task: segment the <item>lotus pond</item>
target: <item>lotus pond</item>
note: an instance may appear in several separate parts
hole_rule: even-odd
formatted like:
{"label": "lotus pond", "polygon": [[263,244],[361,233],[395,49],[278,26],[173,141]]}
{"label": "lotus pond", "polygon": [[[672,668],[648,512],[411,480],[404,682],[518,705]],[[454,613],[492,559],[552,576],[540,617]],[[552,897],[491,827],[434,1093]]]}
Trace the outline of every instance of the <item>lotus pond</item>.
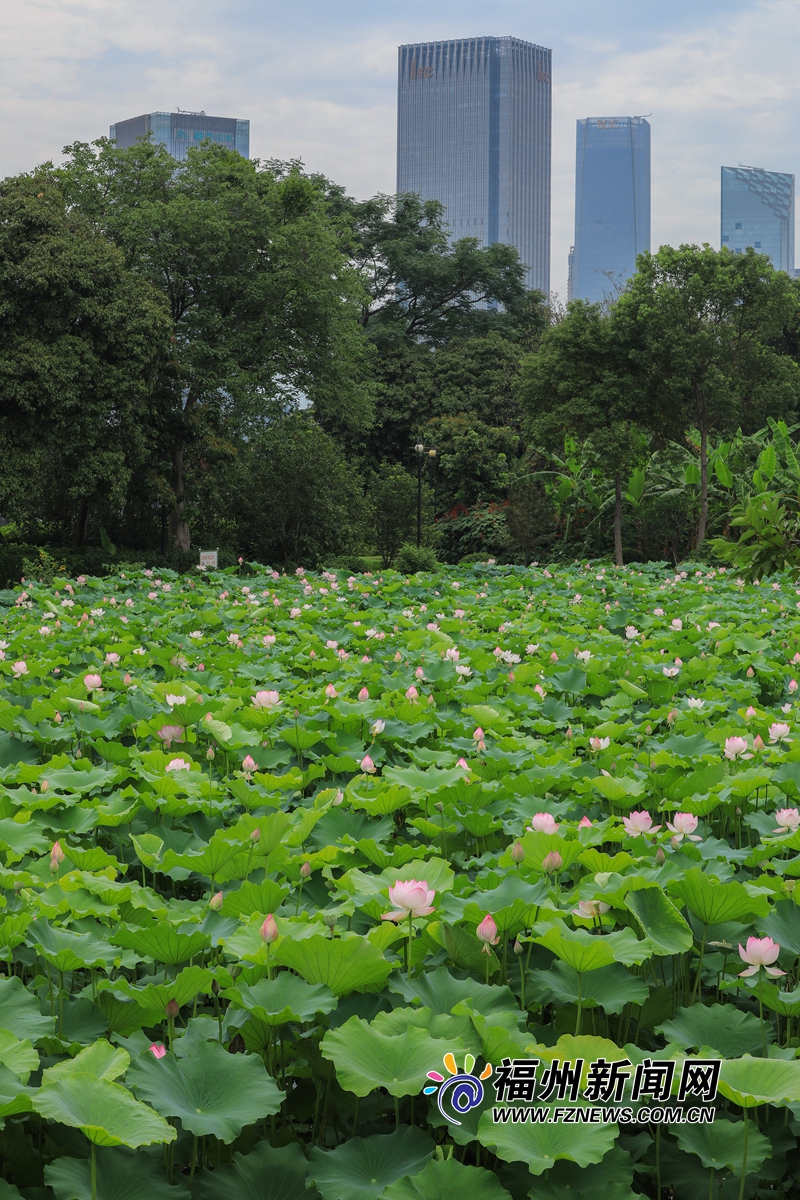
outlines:
{"label": "lotus pond", "polygon": [[[534,1200],[794,1196],[800,1195],[800,911],[794,893],[800,870],[800,593],[788,578],[752,586],[713,568],[604,570],[587,564],[549,570],[480,565],[424,576],[251,572],[180,578],[167,572],[33,584],[0,596],[0,1200],[241,1200]],[[700,1065],[715,1087],[685,1090]],[[498,1103],[544,1116],[498,1118]]]}

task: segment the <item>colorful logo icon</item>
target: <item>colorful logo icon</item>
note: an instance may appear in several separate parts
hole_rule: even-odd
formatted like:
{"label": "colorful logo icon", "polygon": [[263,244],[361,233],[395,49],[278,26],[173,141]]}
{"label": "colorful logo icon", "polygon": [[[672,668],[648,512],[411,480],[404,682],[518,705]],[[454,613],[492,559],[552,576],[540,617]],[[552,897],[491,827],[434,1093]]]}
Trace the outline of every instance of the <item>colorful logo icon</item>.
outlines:
{"label": "colorful logo icon", "polygon": [[444,1104],[445,1098],[449,1099],[449,1105],[458,1113],[463,1115],[481,1104],[484,1096],[483,1082],[492,1075],[492,1066],[488,1063],[479,1076],[471,1073],[476,1061],[472,1054],[466,1054],[464,1072],[459,1073],[454,1054],[449,1052],[443,1056],[444,1066],[449,1074],[449,1078],[436,1071],[427,1071],[427,1077],[436,1083],[423,1088],[424,1095],[432,1095],[438,1091],[437,1101],[440,1113],[449,1122],[458,1125],[462,1124],[459,1120],[445,1111]]}

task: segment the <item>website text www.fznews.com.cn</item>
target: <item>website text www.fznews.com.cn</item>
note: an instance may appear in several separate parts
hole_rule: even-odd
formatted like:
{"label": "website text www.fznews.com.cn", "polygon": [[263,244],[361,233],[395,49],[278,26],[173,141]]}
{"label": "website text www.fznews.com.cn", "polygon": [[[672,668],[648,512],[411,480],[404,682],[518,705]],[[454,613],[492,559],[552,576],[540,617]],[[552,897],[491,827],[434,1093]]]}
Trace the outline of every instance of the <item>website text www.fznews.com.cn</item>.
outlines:
{"label": "website text www.fznews.com.cn", "polygon": [[495,1106],[492,1110],[492,1119],[495,1124],[617,1124],[621,1125],[640,1124],[712,1124],[717,1112],[713,1107],[694,1107],[686,1109],[679,1106],[658,1105],[636,1109],[620,1106],[600,1107],[588,1106],[566,1107],[532,1106]]}

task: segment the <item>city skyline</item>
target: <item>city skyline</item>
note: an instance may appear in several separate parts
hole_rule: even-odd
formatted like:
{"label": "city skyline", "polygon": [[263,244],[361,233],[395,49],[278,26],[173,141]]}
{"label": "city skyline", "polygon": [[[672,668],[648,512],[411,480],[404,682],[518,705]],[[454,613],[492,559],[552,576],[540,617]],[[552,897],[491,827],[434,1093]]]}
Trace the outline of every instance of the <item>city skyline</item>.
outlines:
{"label": "city skyline", "polygon": [[441,0],[435,8],[415,0],[377,5],[355,0],[335,7],[318,0],[300,0],[291,8],[268,0],[231,0],[222,7],[203,0],[173,0],[167,5],[144,0],[132,10],[101,0],[78,0],[68,7],[34,0],[0,10],[0,100],[6,120],[0,126],[0,174],[14,174],[59,156],[64,144],[100,137],[119,117],[178,107],[249,116],[252,157],[299,158],[361,197],[395,190],[396,48],[400,44],[500,32],[553,48],[552,288],[565,297],[568,250],[574,239],[575,120],[587,112],[653,113],[652,245],[720,241],[720,164],[754,163],[796,175],[800,169],[800,9],[786,0],[709,0],[701,7],[683,0],[643,7],[631,0],[612,0],[600,9],[585,0],[564,0],[556,7],[539,0],[496,0],[490,14],[474,0]]}
{"label": "city skyline", "polygon": [[514,37],[488,37],[401,45],[398,54],[397,192],[416,192],[425,200],[440,200],[453,239],[474,235],[487,245],[496,242],[515,245],[526,268],[526,285],[550,293],[551,122],[551,50]]}

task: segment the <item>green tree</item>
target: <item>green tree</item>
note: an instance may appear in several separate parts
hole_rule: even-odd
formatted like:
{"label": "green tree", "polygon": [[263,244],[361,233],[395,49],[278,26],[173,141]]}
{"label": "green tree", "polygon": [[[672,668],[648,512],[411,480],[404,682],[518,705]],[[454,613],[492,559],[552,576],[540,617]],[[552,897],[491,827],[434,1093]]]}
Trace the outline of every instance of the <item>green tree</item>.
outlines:
{"label": "green tree", "polygon": [[122,250],[128,267],[165,295],[172,323],[174,368],[169,398],[169,420],[165,433],[170,465],[171,533],[179,547],[188,548],[191,536],[186,518],[188,464],[205,445],[244,427],[249,419],[282,412],[308,399],[320,424],[334,430],[363,430],[372,418],[371,394],[366,382],[367,348],[360,322],[363,298],[357,270],[346,259],[350,227],[344,218],[334,219],[319,188],[294,168],[283,174],[210,143],[190,151],[185,162],[176,162],[161,145],[146,141],[120,151],[104,138],[91,147],[80,143],[67,148],[67,164],[56,173],[74,206]]}
{"label": "green tree", "polygon": [[228,484],[228,518],[247,557],[263,562],[291,563],[314,566],[336,556],[355,553],[362,548],[366,519],[363,485],[356,469],[348,462],[340,445],[305,411],[266,424],[243,443],[234,465],[225,473]]}
{"label": "green tree", "polygon": [[391,566],[401,546],[406,542],[410,542],[415,535],[417,514],[417,480],[399,464],[383,463],[375,474],[369,488],[368,496],[376,547],[385,568]]}
{"label": "green tree", "polygon": [[570,303],[566,318],[545,333],[538,352],[527,357],[522,366],[519,395],[528,415],[527,427],[530,441],[552,451],[563,447],[565,433],[574,435],[580,442],[590,441],[597,462],[614,483],[614,548],[616,565],[623,563],[622,532],[623,474],[630,471],[642,453],[644,439],[640,421],[647,416],[641,405],[641,390],[623,330],[617,330],[614,311],[605,314],[599,306],[577,301]]}
{"label": "green tree", "polygon": [[47,171],[5,180],[0,186],[0,439],[4,466],[0,478],[1,510],[40,535],[44,531],[82,543],[90,509],[104,522],[123,504],[132,476],[144,470],[157,438],[160,417],[158,398],[169,351],[170,325],[165,300],[151,284],[126,268],[123,253],[94,231],[80,212],[68,209],[62,192]]}
{"label": "green tree", "polygon": [[798,292],[787,275],[772,268],[768,258],[749,249],[742,255],[710,248],[685,245],[639,256],[636,273],[613,309],[613,324],[636,366],[643,385],[642,410],[651,425],[654,413],[662,417],[662,427],[680,435],[690,425],[699,430],[700,506],[695,549],[703,545],[708,522],[709,437],[734,432],[740,426],[751,433],[769,417],[794,412],[800,398],[800,367],[789,355],[780,353],[784,332],[797,324]]}

